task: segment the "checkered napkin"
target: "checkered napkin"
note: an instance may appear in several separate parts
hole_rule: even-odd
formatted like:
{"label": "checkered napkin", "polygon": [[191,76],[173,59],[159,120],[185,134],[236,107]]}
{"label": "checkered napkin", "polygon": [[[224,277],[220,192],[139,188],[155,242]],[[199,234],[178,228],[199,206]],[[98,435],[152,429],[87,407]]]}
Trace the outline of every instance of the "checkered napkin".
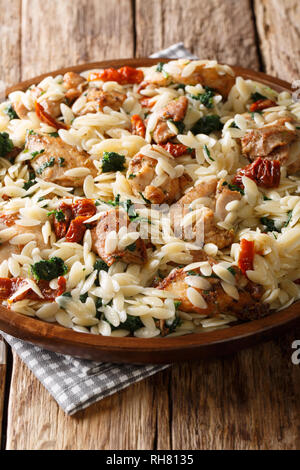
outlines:
{"label": "checkered napkin", "polygon": [[[145,365],[141,366],[121,364],[98,363],[50,352],[6,334],[2,334],[5,339],[50,393],[66,413],[71,415],[112,394],[130,385],[169,367],[168,365]],[[166,49],[152,55],[153,58],[167,57],[174,58],[197,58],[184,48],[183,43],[177,43]]]}

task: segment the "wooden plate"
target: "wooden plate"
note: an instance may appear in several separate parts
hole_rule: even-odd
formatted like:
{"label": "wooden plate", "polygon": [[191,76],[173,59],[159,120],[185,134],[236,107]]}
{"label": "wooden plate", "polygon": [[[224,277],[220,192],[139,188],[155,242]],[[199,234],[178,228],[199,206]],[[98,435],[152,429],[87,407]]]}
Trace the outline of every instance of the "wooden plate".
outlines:
{"label": "wooden plate", "polygon": [[[167,363],[202,358],[230,353],[255,344],[260,341],[268,339],[300,324],[300,301],[285,309],[262,319],[237,325],[221,330],[206,333],[192,334],[175,338],[154,338],[150,339],[130,338],[117,338],[98,336],[92,334],[78,333],[55,324],[48,323],[13,312],[4,307],[0,306],[0,329],[12,335],[35,344],[52,351],[97,361],[127,363]],[[7,94],[16,90],[24,90],[30,85],[39,83],[42,79],[49,75],[63,74],[67,71],[81,72],[92,68],[119,67],[124,65],[137,66],[148,66],[157,63],[158,59],[127,59],[90,63],[57,70],[17,84],[7,90]],[[248,79],[256,80],[273,88],[278,91],[291,91],[291,84],[265,74],[238,67],[233,67],[236,74]],[[166,58],[158,61],[166,62]]]}

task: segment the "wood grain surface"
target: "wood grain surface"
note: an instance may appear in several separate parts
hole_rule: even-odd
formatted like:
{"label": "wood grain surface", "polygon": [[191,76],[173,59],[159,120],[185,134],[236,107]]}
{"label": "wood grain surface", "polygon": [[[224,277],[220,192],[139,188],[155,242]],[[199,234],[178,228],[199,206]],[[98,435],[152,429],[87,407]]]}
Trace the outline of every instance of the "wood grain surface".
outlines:
{"label": "wood grain surface", "polygon": [[[9,403],[6,449],[256,449],[299,449],[299,368],[291,363],[291,342],[300,338],[300,331],[297,330],[280,338],[223,359],[215,359],[176,366],[99,402],[74,417],[66,417],[48,393],[15,355]],[[245,1],[229,0],[187,0],[178,3],[172,0],[134,1],[70,0],[0,0],[0,72],[9,84],[48,70],[91,60],[149,54],[180,40],[196,54],[202,57],[216,57],[220,60],[255,68],[261,64],[267,73],[273,73],[281,78],[291,80],[299,77],[299,2],[290,0]]]}
{"label": "wood grain surface", "polygon": [[300,23],[300,4],[299,0],[255,0],[255,11],[262,57],[264,66],[268,73],[286,80],[291,81],[295,79],[300,79],[300,65],[299,61],[300,51],[300,44],[299,37],[300,31],[299,27]]}
{"label": "wood grain surface", "polygon": [[201,58],[217,59],[221,62],[250,68],[258,70],[259,64],[257,52],[254,24],[252,20],[252,12],[249,0],[214,0],[204,1],[186,0],[182,1],[174,0],[154,0],[150,1],[136,0],[136,56],[145,57],[156,51],[178,42],[182,41],[191,52]]}
{"label": "wood grain surface", "polygon": [[0,441],[1,443],[2,435],[2,425],[3,421],[4,405],[5,385],[6,381],[6,346],[2,338],[0,336]]}

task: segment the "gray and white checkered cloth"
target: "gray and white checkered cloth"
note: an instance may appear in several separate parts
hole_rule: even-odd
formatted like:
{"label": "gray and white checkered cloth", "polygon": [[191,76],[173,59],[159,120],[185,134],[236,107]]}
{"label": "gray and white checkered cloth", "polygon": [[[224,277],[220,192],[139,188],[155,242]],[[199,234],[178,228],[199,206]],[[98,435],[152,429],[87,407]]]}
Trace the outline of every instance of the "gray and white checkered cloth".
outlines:
{"label": "gray and white checkered cloth", "polygon": [[[50,352],[6,334],[2,334],[5,339],[50,393],[66,413],[71,415],[112,394],[159,371],[166,369],[170,365],[145,365],[141,366],[122,364],[97,363],[90,361],[77,359],[73,357]],[[184,48],[183,43],[177,43],[166,49],[152,55],[153,58],[167,57],[172,58],[197,58]]]}

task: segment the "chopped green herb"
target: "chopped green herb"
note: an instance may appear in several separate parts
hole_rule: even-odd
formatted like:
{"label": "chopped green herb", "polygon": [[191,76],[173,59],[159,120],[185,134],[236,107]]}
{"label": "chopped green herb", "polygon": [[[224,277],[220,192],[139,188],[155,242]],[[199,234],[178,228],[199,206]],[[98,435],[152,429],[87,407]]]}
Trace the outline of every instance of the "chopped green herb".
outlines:
{"label": "chopped green herb", "polygon": [[124,165],[125,163],[125,159],[124,155],[119,154],[115,152],[105,152],[103,153],[102,164],[102,171],[104,172],[119,171],[123,171],[125,167]]}
{"label": "chopped green herb", "polygon": [[37,135],[37,133],[32,129],[27,131],[27,135]]}
{"label": "chopped green herb", "polygon": [[174,301],[175,309],[177,310],[180,306],[182,302],[180,301]]}
{"label": "chopped green herb", "polygon": [[169,119],[170,122],[174,124],[177,128],[178,129],[178,133],[181,134],[184,132],[185,126],[183,122],[184,121],[175,121],[171,119]]}
{"label": "chopped green herb", "polygon": [[159,62],[157,65],[156,70],[158,72],[162,72],[163,70],[164,63],[163,62]]}
{"label": "chopped green herb", "polygon": [[31,153],[32,157],[31,161],[32,160],[37,156],[43,154],[45,151],[45,149],[41,149],[40,151],[35,151]]}
{"label": "chopped green herb", "polygon": [[235,271],[234,267],[231,266],[226,269],[234,276],[236,275],[236,271]]}
{"label": "chopped green herb", "polygon": [[12,140],[9,138],[9,134],[5,132],[1,132],[0,135],[0,157],[4,157],[12,151],[14,147]]}
{"label": "chopped green herb", "polygon": [[240,129],[235,122],[234,120],[230,125],[229,128],[235,128]]}
{"label": "chopped green herb", "polygon": [[53,157],[51,157],[48,161],[44,162],[36,171],[37,174],[40,175],[41,175],[46,168],[54,166],[55,162],[55,158]]}
{"label": "chopped green herb", "polygon": [[58,163],[60,167],[63,167],[64,165],[65,159],[63,157],[59,157],[58,159]]}
{"label": "chopped green herb", "polygon": [[52,132],[48,134],[52,137],[56,137],[55,138],[59,137],[59,136],[58,132]]}
{"label": "chopped green herb", "polygon": [[107,272],[109,268],[109,267],[103,260],[99,258],[100,259],[97,259],[94,265],[94,270],[97,270],[99,273],[102,269],[103,270]]}
{"label": "chopped green herb", "polygon": [[62,210],[53,210],[47,213],[47,215],[48,217],[52,215],[54,215],[57,221],[63,221],[65,220],[65,216]]}
{"label": "chopped green herb", "polygon": [[35,279],[38,281],[42,279],[43,280],[51,281],[53,279],[63,275],[67,273],[68,269],[64,262],[61,258],[57,257],[53,257],[48,260],[42,260],[31,265],[31,271]]}
{"label": "chopped green herb", "polygon": [[[173,333],[176,329],[176,328],[182,324],[182,319],[178,316],[177,312],[175,315],[175,319],[173,321],[169,320],[166,320],[167,334],[169,334]],[[179,303],[181,303],[180,301]]]}
{"label": "chopped green herb", "polygon": [[14,109],[12,105],[11,104],[6,108],[4,110],[5,114],[7,114],[10,119],[10,120],[17,119],[18,119],[18,116]]}
{"label": "chopped green herb", "polygon": [[191,98],[197,100],[199,100],[201,104],[203,104],[206,108],[210,108],[209,109],[213,107],[213,98],[215,94],[215,93],[214,89],[206,86],[203,88],[205,89],[205,93],[200,94],[196,95],[191,95]]}
{"label": "chopped green herb", "polygon": [[204,150],[207,156],[211,161],[215,161],[211,156],[210,152],[206,144],[204,146]]}
{"label": "chopped green herb", "polygon": [[267,195],[263,195],[263,200],[265,201],[272,200],[266,196]]}
{"label": "chopped green herb", "polygon": [[88,295],[87,291],[86,293],[80,295],[79,298],[82,303],[85,303],[87,299]]}
{"label": "chopped green herb", "polygon": [[222,186],[223,186],[227,185],[228,187],[231,191],[235,191],[240,192],[240,194],[244,195],[245,194],[243,189],[236,185],[228,183],[225,180],[222,184]]}
{"label": "chopped green herb", "polygon": [[207,135],[214,131],[218,131],[222,130],[223,126],[218,115],[208,115],[200,118],[195,124],[192,128],[191,131],[195,134],[207,134]]}
{"label": "chopped green herb", "polygon": [[181,89],[185,90],[185,84],[178,84],[176,87],[177,91],[179,89]]}
{"label": "chopped green herb", "polygon": [[287,219],[283,226],[283,227],[287,227],[289,224],[291,220],[292,216],[293,210],[290,210],[287,215],[288,215]]}
{"label": "chopped green herb", "polygon": [[261,217],[260,220],[261,224],[265,226],[268,232],[276,232],[280,233],[281,231],[281,229],[276,227],[275,223],[273,219],[270,219],[266,217]]}
{"label": "chopped green herb", "polygon": [[29,173],[29,177],[28,181],[24,183],[23,187],[26,191],[35,184],[36,184],[35,175],[35,173],[31,171]]}
{"label": "chopped green herb", "polygon": [[145,201],[146,204],[151,204],[151,201],[144,197],[142,193],[143,192],[139,192],[139,193],[144,201]]}
{"label": "chopped green herb", "polygon": [[251,95],[251,99],[255,102],[260,100],[267,99],[267,97],[263,95],[258,92],[253,93]]}
{"label": "chopped green herb", "polygon": [[125,322],[120,324],[120,328],[128,330],[132,333],[137,330],[143,327],[144,326],[142,322],[139,317],[135,316],[130,316],[132,315],[127,314],[127,318]]}
{"label": "chopped green herb", "polygon": [[133,179],[137,176],[135,174],[131,173],[130,175],[129,173],[128,179]]}

